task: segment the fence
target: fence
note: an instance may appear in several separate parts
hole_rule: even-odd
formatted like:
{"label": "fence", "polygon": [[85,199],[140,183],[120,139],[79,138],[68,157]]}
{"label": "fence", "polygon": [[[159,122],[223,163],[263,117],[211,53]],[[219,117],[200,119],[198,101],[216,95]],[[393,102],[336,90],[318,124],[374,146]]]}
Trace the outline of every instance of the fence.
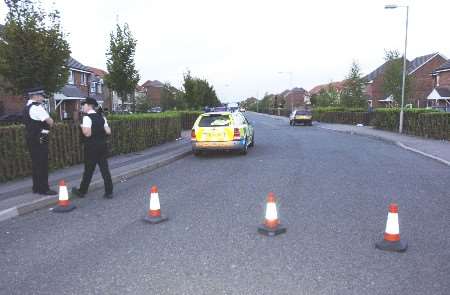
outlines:
{"label": "fence", "polygon": [[[199,113],[195,112],[185,112],[181,113],[172,113],[159,115],[113,116],[109,119],[109,124],[112,130],[112,134],[109,138],[109,145],[110,155],[124,154],[139,151],[160,144],[174,140],[181,136],[181,129],[190,129]],[[31,175],[31,162],[25,141],[25,129],[23,125],[12,125],[5,127],[0,127],[0,182]],[[70,166],[81,163],[83,159],[83,151],[81,141],[81,131],[78,125],[63,123],[58,123],[52,128],[49,146],[49,169],[56,169]]]}

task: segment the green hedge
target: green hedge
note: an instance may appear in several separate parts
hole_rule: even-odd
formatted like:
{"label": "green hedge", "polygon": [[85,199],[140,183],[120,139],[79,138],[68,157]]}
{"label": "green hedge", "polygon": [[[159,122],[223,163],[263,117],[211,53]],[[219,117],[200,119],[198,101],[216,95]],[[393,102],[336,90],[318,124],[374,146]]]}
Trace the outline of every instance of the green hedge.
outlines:
{"label": "green hedge", "polygon": [[[397,132],[399,127],[399,121],[400,109],[396,108],[376,109],[371,112],[367,112],[367,110],[362,108],[326,107],[313,108],[313,120],[330,123],[350,124],[354,125],[360,123],[373,126],[379,129]],[[450,113],[445,113],[434,110],[426,109],[404,109],[404,122],[403,131],[407,134],[425,137],[429,138],[450,140]],[[265,113],[275,115],[279,114],[277,109],[259,109],[260,113]],[[281,108],[280,115],[283,116],[289,115],[289,111]]]}
{"label": "green hedge", "polygon": [[418,121],[418,125],[421,127],[417,131],[417,135],[430,138],[439,139],[443,139],[450,140],[450,113],[423,113],[419,115]]}
{"label": "green hedge", "polygon": [[[182,129],[190,129],[199,113],[195,112],[165,112],[167,113],[155,114],[115,115],[108,116],[109,124],[112,130],[112,134],[109,138],[109,146],[110,154],[114,155],[135,152],[163,143],[174,140],[180,137]],[[31,175],[31,162],[25,141],[25,129],[23,125],[13,125],[0,128],[0,182]],[[57,123],[51,131],[49,150],[49,169],[56,169],[70,166],[81,163],[83,159],[83,150],[80,141],[80,129],[77,124]]]}
{"label": "green hedge", "polygon": [[[373,124],[376,128],[385,130],[394,131],[398,131],[399,123],[400,109],[396,108],[388,108],[386,109],[376,109],[374,117]],[[434,113],[437,111],[425,109],[404,109],[404,133],[409,134],[416,134],[416,130],[421,127],[419,127],[419,115],[425,113]]]}
{"label": "green hedge", "polygon": [[314,109],[313,114],[313,120],[329,123],[350,124],[354,125],[359,124],[369,125],[373,117],[372,113],[364,112],[341,111],[325,112],[321,111],[317,112]]}
{"label": "green hedge", "polygon": [[[372,112],[361,112],[361,109],[348,109],[344,111],[340,111],[335,108],[322,108],[313,110],[313,119],[319,121],[330,123],[350,124],[354,125],[360,123],[367,125],[371,125],[378,129],[386,130],[390,131],[397,132],[399,127],[399,123],[400,109],[395,108],[383,109],[377,109]],[[423,109],[404,109],[404,119],[403,132],[407,134],[437,139],[443,139],[450,140],[450,126],[450,113],[443,113],[435,110]]]}

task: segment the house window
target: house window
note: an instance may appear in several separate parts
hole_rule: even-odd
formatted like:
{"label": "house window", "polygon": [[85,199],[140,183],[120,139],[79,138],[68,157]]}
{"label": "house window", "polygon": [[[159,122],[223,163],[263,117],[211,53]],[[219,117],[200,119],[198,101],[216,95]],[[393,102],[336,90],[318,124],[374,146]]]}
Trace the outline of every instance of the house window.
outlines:
{"label": "house window", "polygon": [[68,84],[74,84],[74,80],[73,71],[71,70],[69,70]]}
{"label": "house window", "polygon": [[80,82],[81,85],[86,85],[86,79],[85,81],[86,76],[85,78],[85,73],[81,73]]}
{"label": "house window", "polygon": [[104,86],[100,83],[99,82],[97,89],[98,93],[101,94],[102,92],[102,86]]}
{"label": "house window", "polygon": [[95,82],[91,82],[90,87],[90,93],[96,93],[96,83]]}

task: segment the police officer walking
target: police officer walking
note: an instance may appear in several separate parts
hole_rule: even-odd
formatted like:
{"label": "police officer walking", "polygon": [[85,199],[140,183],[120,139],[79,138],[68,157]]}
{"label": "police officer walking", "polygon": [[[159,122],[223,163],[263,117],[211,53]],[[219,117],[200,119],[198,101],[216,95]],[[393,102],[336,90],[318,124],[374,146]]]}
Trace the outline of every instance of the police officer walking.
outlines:
{"label": "police officer walking", "polygon": [[48,113],[42,105],[44,98],[44,90],[41,88],[36,88],[28,90],[28,97],[29,99],[23,111],[23,116],[26,132],[26,143],[31,156],[32,164],[33,193],[37,193],[43,195],[55,195],[58,193],[50,189],[48,182],[48,153],[49,129],[53,126],[54,122],[50,117]]}
{"label": "police officer walking", "polygon": [[84,171],[81,183],[79,188],[73,188],[71,192],[79,197],[84,197],[88,190],[96,166],[98,163],[104,182],[105,193],[104,198],[113,198],[113,186],[107,160],[107,135],[111,135],[111,130],[106,119],[100,114],[95,111],[95,109],[98,105],[97,101],[93,98],[88,98],[83,103],[83,111],[84,115],[81,127],[84,138]]}

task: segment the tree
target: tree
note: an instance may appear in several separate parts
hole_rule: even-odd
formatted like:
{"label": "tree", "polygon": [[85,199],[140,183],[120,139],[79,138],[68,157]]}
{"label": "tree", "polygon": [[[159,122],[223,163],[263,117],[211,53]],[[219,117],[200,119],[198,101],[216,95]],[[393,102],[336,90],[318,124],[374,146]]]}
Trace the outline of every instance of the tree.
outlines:
{"label": "tree", "polygon": [[184,74],[184,81],[183,86],[185,94],[184,97],[185,102],[188,108],[192,109],[196,109],[207,106],[213,107],[221,104],[217,96],[213,86],[209,84],[208,80],[192,77],[190,71]]}
{"label": "tree", "polygon": [[190,108],[194,108],[198,107],[199,103],[198,103],[195,91],[195,84],[194,80],[191,75],[190,71],[188,71],[183,75],[184,81],[183,86],[185,94],[184,99],[186,106]]}
{"label": "tree", "polygon": [[339,97],[340,95],[338,90],[335,88],[331,82],[326,88],[322,88],[318,94],[313,95],[313,97],[311,98],[313,105],[320,107],[325,107],[339,104]]}
{"label": "tree", "polygon": [[358,63],[354,61],[352,64],[350,71],[344,83],[344,84],[340,99],[341,104],[345,107],[367,107],[368,103],[367,104],[367,99],[364,93],[365,83],[361,76],[361,72]]}
{"label": "tree", "polygon": [[183,91],[179,90],[175,93],[175,98],[176,106],[175,106],[177,110],[183,110],[187,109],[187,105],[185,99],[185,94]]}
{"label": "tree", "polygon": [[263,111],[267,111],[271,108],[272,108],[274,103],[275,95],[267,93],[266,92],[263,98],[260,102],[258,108]]}
{"label": "tree", "polygon": [[143,93],[138,93],[135,98],[136,104],[136,111],[139,112],[147,112],[151,107],[151,105],[147,96]]}
{"label": "tree", "polygon": [[164,84],[161,95],[161,106],[163,110],[170,110],[176,108],[177,104],[176,99],[176,93],[178,90],[172,86],[168,82]]}
{"label": "tree", "polygon": [[69,73],[64,64],[71,54],[69,45],[61,28],[60,21],[60,16],[57,10],[47,13],[31,0],[4,0],[9,10],[6,19],[6,23],[0,37],[4,41],[0,43],[0,74],[5,78],[9,85],[10,90],[16,94],[23,94],[28,88],[35,87],[43,87],[48,94],[54,93],[60,89],[66,84]]}
{"label": "tree", "polygon": [[[398,51],[396,50],[390,50],[385,52],[386,66],[383,75],[383,82],[382,87],[385,97],[392,95],[394,101],[397,105],[401,105],[401,97],[403,78],[403,60]],[[412,81],[410,76],[406,74],[405,85],[405,98],[409,97],[411,93],[411,87]]]}
{"label": "tree", "polygon": [[107,66],[108,74],[105,75],[105,81],[108,87],[114,91],[116,91],[118,95],[122,100],[122,102],[126,102],[130,96],[133,99],[136,86],[140,79],[139,74],[135,67],[135,53],[137,41],[132,35],[128,25],[126,22],[122,28],[118,23],[116,26],[116,31],[110,33],[110,47],[106,54],[107,60]]}

